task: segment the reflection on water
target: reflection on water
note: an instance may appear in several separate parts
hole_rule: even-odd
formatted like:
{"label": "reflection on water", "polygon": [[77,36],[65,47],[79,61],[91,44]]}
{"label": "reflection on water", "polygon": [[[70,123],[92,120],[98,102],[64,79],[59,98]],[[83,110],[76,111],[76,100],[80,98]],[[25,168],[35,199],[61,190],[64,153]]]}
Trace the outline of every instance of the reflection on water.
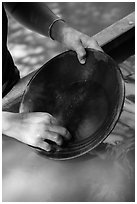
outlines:
{"label": "reflection on water", "polygon": [[[117,201],[130,202],[135,200],[134,178],[134,144],[134,130],[135,126],[134,119],[134,110],[135,94],[134,89],[135,85],[134,64],[134,56],[132,56],[120,65],[120,67],[124,75],[126,91],[126,98],[123,111],[119,121],[116,126],[111,135],[104,141],[103,148],[100,147],[89,154],[77,159],[66,161],[53,161],[41,156],[27,146],[7,137],[3,136],[3,181],[2,185],[3,191],[3,201],[48,201],[59,202],[63,201],[92,202],[98,202]],[[124,3],[125,7],[123,7],[123,3],[80,3],[72,2],[68,3],[48,3],[57,13],[68,16],[68,21],[72,22],[80,28],[80,30],[87,28],[86,32],[93,33],[90,19],[96,26],[93,30],[96,32],[99,24],[104,27],[116,20],[116,19],[129,12],[133,9],[134,5],[133,3]],[[25,30],[12,20],[11,19],[9,41],[9,45],[13,53],[16,62],[21,70],[25,67],[23,75],[34,69],[39,67],[41,64],[61,51],[61,48],[55,44],[53,42],[37,36],[28,31]],[[87,14],[91,16],[87,19]],[[79,20],[79,15],[81,16],[81,20]]]}

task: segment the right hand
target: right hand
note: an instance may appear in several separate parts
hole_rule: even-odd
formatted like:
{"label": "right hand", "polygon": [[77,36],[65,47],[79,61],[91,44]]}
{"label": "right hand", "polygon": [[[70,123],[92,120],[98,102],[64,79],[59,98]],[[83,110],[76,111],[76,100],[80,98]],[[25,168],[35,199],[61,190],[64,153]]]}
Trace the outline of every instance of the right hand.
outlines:
{"label": "right hand", "polygon": [[63,140],[67,140],[71,137],[69,133],[65,128],[58,125],[56,120],[54,117],[47,113],[35,112],[31,113],[10,113],[10,118],[9,123],[10,121],[10,128],[4,133],[7,135],[17,139],[18,140],[26,144],[39,148],[43,150],[50,151],[52,147],[50,147],[52,146],[43,140],[47,139],[55,143],[60,146],[63,142]]}

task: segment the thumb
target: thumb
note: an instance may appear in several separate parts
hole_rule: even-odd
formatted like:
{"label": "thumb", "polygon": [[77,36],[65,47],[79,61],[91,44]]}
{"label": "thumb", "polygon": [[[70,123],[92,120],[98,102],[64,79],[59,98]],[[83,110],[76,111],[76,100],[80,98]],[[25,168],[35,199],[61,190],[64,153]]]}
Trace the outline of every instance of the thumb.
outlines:
{"label": "thumb", "polygon": [[76,49],[75,51],[76,51],[78,59],[81,64],[84,64],[86,60],[86,51],[82,45],[81,43],[81,45],[79,44]]}

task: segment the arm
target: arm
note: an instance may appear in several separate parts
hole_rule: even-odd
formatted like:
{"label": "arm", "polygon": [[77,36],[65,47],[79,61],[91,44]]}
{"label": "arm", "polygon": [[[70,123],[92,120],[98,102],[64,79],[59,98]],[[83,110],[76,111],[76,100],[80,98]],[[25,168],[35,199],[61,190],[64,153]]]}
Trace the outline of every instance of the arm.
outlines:
{"label": "arm", "polygon": [[[47,6],[46,3],[42,2],[18,2],[12,3],[14,2],[10,3],[4,3],[5,7],[13,17],[21,23],[28,28],[45,36],[48,36],[49,29],[52,24],[54,20],[58,18]],[[60,20],[61,21],[56,21],[51,28],[51,37],[61,43],[65,45],[67,49],[76,51],[78,58],[81,63],[85,63],[86,57],[86,53],[85,48],[91,48],[96,49],[102,51],[101,47],[98,45],[97,41],[94,40],[94,38],[88,36],[74,29],[64,22]]]}
{"label": "arm", "polygon": [[56,18],[57,20],[57,16],[46,6],[46,3],[38,2],[18,2],[6,3],[5,1],[4,5],[6,9],[12,16],[13,17],[23,25],[29,29],[34,31],[45,36],[48,36],[48,31],[49,27]]}

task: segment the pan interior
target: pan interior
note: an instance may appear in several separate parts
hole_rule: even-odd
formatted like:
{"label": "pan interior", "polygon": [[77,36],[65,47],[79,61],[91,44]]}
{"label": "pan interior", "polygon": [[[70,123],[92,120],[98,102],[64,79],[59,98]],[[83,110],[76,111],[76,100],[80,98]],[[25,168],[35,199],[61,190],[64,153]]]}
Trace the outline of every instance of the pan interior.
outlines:
{"label": "pan interior", "polygon": [[104,123],[108,113],[108,103],[105,91],[101,85],[91,81],[78,81],[63,87],[56,87],[56,85],[52,85],[52,87],[49,83],[46,87],[45,92],[44,102],[45,100],[44,111],[50,113],[57,119],[57,123],[62,126],[66,127],[68,129],[72,136],[72,140],[71,141],[72,143],[76,143],[86,138],[91,137],[102,125]]}

